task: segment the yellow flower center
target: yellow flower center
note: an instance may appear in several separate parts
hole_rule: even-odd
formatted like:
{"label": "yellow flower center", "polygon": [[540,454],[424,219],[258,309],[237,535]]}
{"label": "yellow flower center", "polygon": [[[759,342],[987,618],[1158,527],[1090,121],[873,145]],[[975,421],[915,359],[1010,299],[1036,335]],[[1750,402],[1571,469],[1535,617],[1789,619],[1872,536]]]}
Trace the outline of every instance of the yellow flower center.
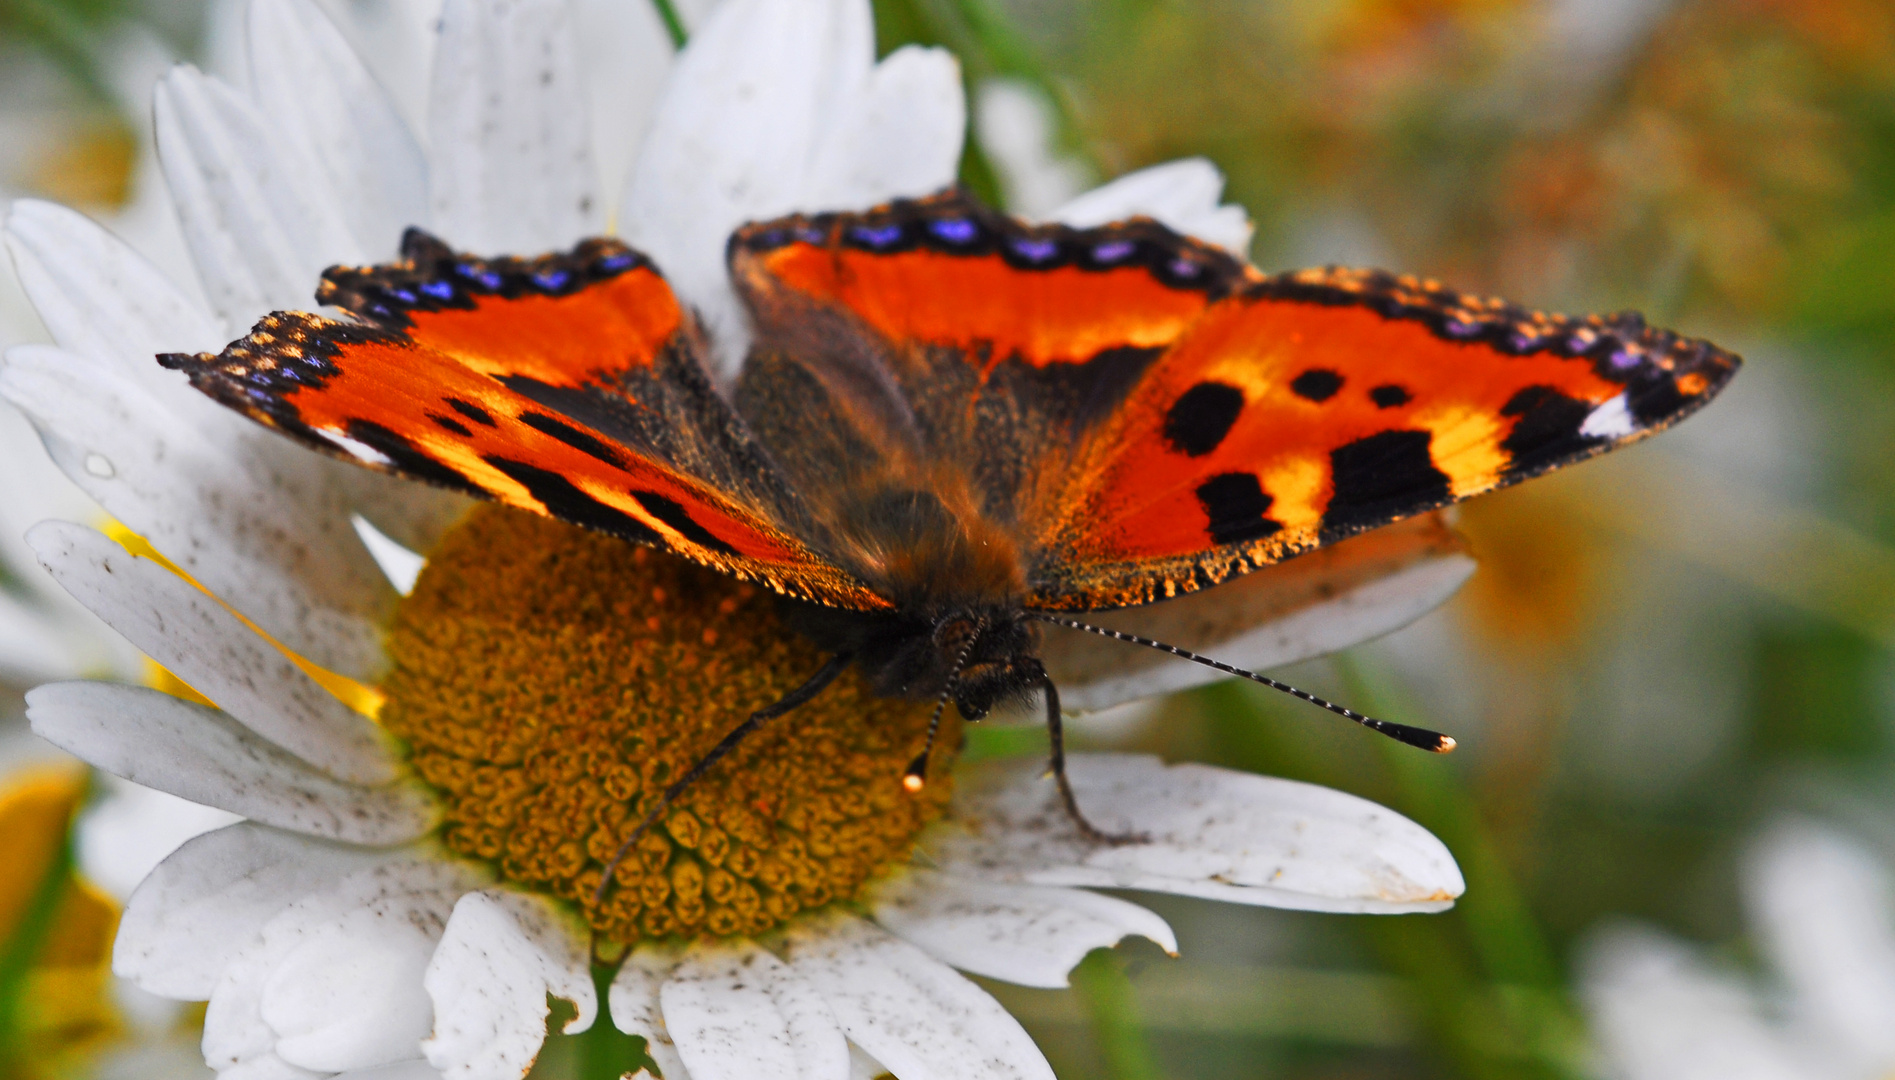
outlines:
{"label": "yellow flower center", "polygon": [[446,808],[443,841],[456,852],[490,862],[505,879],[576,903],[602,939],[626,943],[671,935],[759,934],[804,909],[852,897],[872,875],[909,854],[915,832],[945,810],[956,729],[946,730],[925,788],[905,791],[901,773],[923,743],[930,705],[873,697],[853,670],[795,711],[770,721],[684,794],[622,860],[601,905],[593,900],[604,867],[663,792],[745,717],[803,683],[826,658],[781,622],[770,594],[682,560],[529,514],[487,506],[444,537],[394,622],[382,723],[409,744],[413,767],[440,792]]}

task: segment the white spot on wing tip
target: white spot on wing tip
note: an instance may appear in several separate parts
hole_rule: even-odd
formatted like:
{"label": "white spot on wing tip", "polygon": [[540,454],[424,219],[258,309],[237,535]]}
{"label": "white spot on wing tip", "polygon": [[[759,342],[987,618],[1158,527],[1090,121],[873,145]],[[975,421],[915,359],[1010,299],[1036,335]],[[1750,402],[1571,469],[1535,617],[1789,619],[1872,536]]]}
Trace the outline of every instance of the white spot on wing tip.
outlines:
{"label": "white spot on wing tip", "polygon": [[1577,433],[1587,437],[1624,438],[1634,433],[1638,426],[1629,410],[1625,393],[1620,393],[1593,409],[1581,424]]}

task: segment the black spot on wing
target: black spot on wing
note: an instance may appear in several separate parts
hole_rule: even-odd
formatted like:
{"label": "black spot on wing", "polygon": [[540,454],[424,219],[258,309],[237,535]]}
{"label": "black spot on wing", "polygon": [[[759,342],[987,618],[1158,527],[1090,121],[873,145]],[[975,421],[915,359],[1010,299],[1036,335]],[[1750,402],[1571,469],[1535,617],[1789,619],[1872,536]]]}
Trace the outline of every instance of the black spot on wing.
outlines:
{"label": "black spot on wing", "polygon": [[625,464],[624,456],[619,449],[592,435],[549,415],[535,412],[523,412],[519,418],[522,422],[563,443],[613,467],[623,469]]}
{"label": "black spot on wing", "polygon": [[1372,388],[1369,393],[1372,401],[1380,409],[1394,408],[1407,403],[1413,398],[1405,388],[1396,384],[1384,384]]}
{"label": "black spot on wing", "polygon": [[1269,536],[1282,529],[1281,523],[1265,516],[1273,502],[1273,497],[1264,492],[1256,475],[1244,472],[1232,472],[1212,477],[1197,488],[1196,495],[1208,518],[1207,530],[1215,544],[1221,545],[1242,542]]}
{"label": "black spot on wing", "polygon": [[471,437],[472,433],[470,429],[456,419],[433,412],[427,412],[423,414],[431,421],[441,428],[463,437]]}
{"label": "black spot on wing", "polygon": [[630,493],[648,512],[675,530],[686,539],[702,547],[728,555],[740,555],[737,550],[690,517],[685,507],[673,500],[657,492],[634,490]]}
{"label": "black spot on wing", "polygon": [[497,426],[491,415],[485,410],[474,404],[458,398],[450,397],[445,400],[448,405],[463,416],[484,426],[491,427]]}
{"label": "black spot on wing", "polygon": [[405,475],[445,487],[487,497],[485,493],[460,473],[426,455],[400,434],[372,421],[356,419],[348,422],[345,432],[349,437],[387,457],[394,468]]}
{"label": "black spot on wing", "polygon": [[1216,448],[1227,435],[1244,407],[1245,397],[1241,389],[1221,382],[1205,381],[1193,385],[1168,409],[1162,435],[1174,450],[1192,457],[1204,456]]}
{"label": "black spot on wing", "polygon": [[1502,408],[1503,415],[1517,418],[1511,431],[1500,447],[1510,455],[1505,473],[1515,476],[1531,476],[1584,453],[1607,440],[1580,435],[1579,429],[1594,408],[1590,402],[1569,397],[1548,386],[1530,386],[1516,393]]}
{"label": "black spot on wing", "polygon": [[1339,391],[1344,381],[1340,374],[1332,370],[1318,368],[1308,370],[1297,376],[1290,384],[1292,392],[1313,402],[1325,401]]}
{"label": "black spot on wing", "polygon": [[498,455],[486,455],[485,461],[520,484],[554,516],[574,524],[656,546],[666,546],[661,535],[647,525],[615,508],[598,501],[560,474]]}
{"label": "black spot on wing", "polygon": [[1448,476],[1435,467],[1430,454],[1431,432],[1419,430],[1394,430],[1359,439],[1331,452],[1333,493],[1322,522],[1321,532],[1324,542],[1449,502],[1451,495]]}

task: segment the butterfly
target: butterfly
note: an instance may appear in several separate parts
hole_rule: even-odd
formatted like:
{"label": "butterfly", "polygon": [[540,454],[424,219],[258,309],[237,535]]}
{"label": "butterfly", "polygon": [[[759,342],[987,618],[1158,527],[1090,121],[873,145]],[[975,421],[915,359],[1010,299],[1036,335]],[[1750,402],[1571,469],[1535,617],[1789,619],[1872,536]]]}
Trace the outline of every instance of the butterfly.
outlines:
{"label": "butterfly", "polygon": [[[760,723],[807,700],[853,664],[882,695],[933,698],[976,720],[1002,701],[1043,694],[1061,795],[1080,830],[1095,837],[1065,783],[1057,690],[1043,661],[1040,628],[1050,623],[1117,637],[1277,686],[1413,744],[1444,750],[1445,736],[1365,717],[1237,668],[1071,616],[1168,601],[1649,436],[1705,405],[1737,371],[1737,356],[1622,314],[1579,318],[1536,312],[1403,275],[1332,267],[1267,276],[1227,253],[1143,218],[1091,229],[1020,222],[953,190],[855,213],[801,214],[741,227],[728,241],[728,270],[754,324],[754,344],[733,388],[713,382],[703,330],[648,258],[610,238],[534,258],[469,256],[412,229],[393,265],[327,270],[316,299],[347,316],[275,312],[221,353],[159,357],[219,402],[328,453],[647,544],[776,591],[792,624],[832,657],[805,685],[744,721],[664,797],[665,804]],[[906,777],[917,788],[928,765],[925,748]]]}

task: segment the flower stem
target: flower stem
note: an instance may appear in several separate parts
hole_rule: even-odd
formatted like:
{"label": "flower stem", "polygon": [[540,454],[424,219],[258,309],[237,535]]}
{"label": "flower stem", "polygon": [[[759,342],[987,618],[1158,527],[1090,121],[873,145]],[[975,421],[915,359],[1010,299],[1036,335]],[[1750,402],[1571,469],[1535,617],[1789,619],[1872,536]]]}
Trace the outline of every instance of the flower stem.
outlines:
{"label": "flower stem", "polygon": [[686,43],[688,35],[682,20],[672,0],[651,0],[653,6],[663,23],[674,49],[682,49]]}
{"label": "flower stem", "polygon": [[1097,1046],[1107,1065],[1106,1075],[1113,1080],[1159,1080],[1162,1076],[1149,1049],[1138,1013],[1134,989],[1125,972],[1123,959],[1111,948],[1094,949],[1071,973],[1071,983],[1089,1017]]}

